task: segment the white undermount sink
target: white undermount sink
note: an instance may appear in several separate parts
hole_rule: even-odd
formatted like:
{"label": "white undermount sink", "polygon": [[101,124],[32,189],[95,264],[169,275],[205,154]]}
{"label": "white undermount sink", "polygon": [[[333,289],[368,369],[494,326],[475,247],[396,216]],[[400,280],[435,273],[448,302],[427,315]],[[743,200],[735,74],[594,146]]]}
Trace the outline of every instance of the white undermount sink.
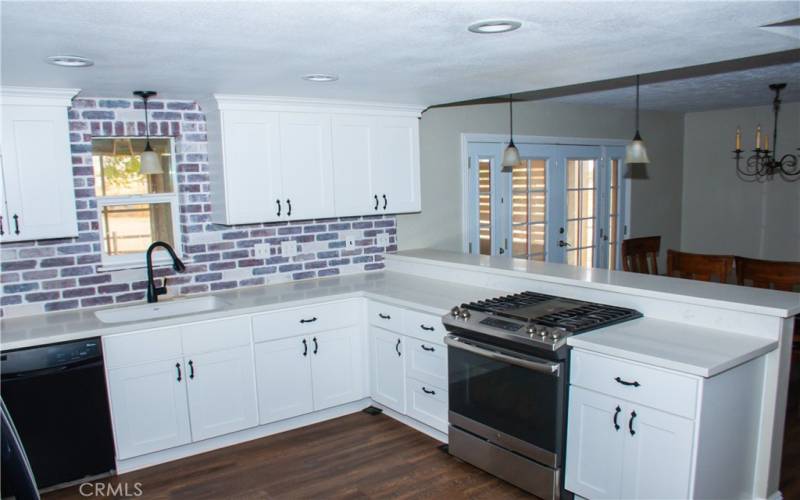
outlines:
{"label": "white undermount sink", "polygon": [[99,310],[95,312],[96,318],[105,323],[118,323],[163,318],[210,311],[220,308],[228,303],[212,296],[193,298],[183,298],[149,304]]}

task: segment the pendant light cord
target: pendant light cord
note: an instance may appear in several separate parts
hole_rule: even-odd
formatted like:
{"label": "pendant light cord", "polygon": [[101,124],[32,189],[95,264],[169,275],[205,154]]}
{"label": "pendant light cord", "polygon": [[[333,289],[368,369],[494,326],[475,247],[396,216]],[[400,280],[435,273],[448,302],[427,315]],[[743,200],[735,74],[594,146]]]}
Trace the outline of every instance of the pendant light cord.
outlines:
{"label": "pendant light cord", "polygon": [[513,115],[512,94],[509,94],[509,98],[510,118],[510,141],[513,145]]}
{"label": "pendant light cord", "polygon": [[639,128],[639,93],[640,79],[640,75],[636,74],[636,104],[635,125],[636,131],[638,134]]}
{"label": "pendant light cord", "polygon": [[146,142],[148,146],[149,144],[149,128],[148,107],[148,102],[149,96],[143,96],[144,105],[144,109],[146,124]]}

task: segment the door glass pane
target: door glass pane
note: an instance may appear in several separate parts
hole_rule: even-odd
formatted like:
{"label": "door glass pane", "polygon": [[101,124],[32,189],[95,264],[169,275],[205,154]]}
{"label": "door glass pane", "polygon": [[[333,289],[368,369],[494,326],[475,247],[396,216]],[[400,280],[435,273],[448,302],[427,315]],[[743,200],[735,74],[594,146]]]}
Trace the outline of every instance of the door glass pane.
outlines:
{"label": "door glass pane", "polygon": [[537,260],[545,260],[545,243],[547,208],[546,177],[547,159],[524,159],[512,169],[512,256]]}
{"label": "door glass pane", "polygon": [[171,208],[171,203],[155,203],[151,204],[136,204],[103,206],[101,210],[101,220],[104,238],[103,242],[104,252],[110,255],[120,255],[144,252],[153,241],[165,241],[174,247]]}
{"label": "door glass pane", "polygon": [[620,159],[611,159],[609,166],[609,213],[608,230],[605,236],[608,247],[608,268],[612,270],[616,269],[617,254],[620,243],[618,240],[618,229],[619,211],[618,194],[619,192],[618,181]]}
{"label": "door glass pane", "polygon": [[479,228],[480,254],[490,255],[492,246],[491,235],[491,222],[492,218],[491,195],[491,161],[487,159],[483,159],[478,161],[478,191],[479,195],[478,212]]}
{"label": "door glass pane", "polygon": [[597,159],[567,159],[568,182],[567,191],[567,241],[569,245],[566,250],[568,264],[591,267],[593,263],[595,242],[597,190],[595,184]]}
{"label": "door glass pane", "polygon": [[146,143],[145,139],[137,138],[94,138],[92,142],[92,156],[95,181],[95,192],[98,197],[107,196],[125,196],[175,192],[170,171],[171,165],[171,144],[170,139],[162,138],[150,138],[150,144],[161,160],[163,173],[157,174],[140,174],[140,155],[144,151]]}

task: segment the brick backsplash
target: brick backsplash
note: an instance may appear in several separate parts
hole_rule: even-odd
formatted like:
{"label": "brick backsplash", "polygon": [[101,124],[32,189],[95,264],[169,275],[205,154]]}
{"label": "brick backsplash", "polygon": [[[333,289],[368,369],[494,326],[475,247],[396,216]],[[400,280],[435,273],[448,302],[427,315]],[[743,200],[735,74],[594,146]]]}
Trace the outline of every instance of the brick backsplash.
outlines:
{"label": "brick backsplash", "polygon": [[[395,216],[372,216],[232,226],[212,224],[210,218],[207,142],[205,116],[194,101],[154,100],[149,102],[150,134],[174,137],[180,209],[180,242],[187,271],[177,274],[169,267],[156,268],[155,274],[160,277],[170,276],[168,285],[171,291],[184,295],[383,269],[383,253],[396,251]],[[145,136],[145,126],[141,100],[115,98],[76,98],[68,112],[77,216],[79,235],[73,238],[0,244],[0,315],[7,317],[139,301],[144,300],[146,285],[145,269],[141,268],[116,271],[100,271],[101,243],[91,155],[91,137],[128,136]],[[279,243],[288,240],[297,242],[298,255],[284,258]],[[255,258],[253,246],[259,243],[271,243],[271,255],[267,258]],[[345,231],[359,234],[354,249],[345,249]],[[385,248],[376,245],[376,235],[387,232],[391,244]]]}

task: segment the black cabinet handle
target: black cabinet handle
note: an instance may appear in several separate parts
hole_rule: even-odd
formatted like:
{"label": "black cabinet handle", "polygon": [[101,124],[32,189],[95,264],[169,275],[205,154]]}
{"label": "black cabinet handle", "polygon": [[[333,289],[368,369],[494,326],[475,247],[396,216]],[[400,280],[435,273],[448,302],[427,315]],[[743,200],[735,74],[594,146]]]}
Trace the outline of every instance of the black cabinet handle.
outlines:
{"label": "black cabinet handle", "polygon": [[281,214],[281,203],[279,199],[277,201],[276,199],[277,207],[277,216],[280,216]]}
{"label": "black cabinet handle", "polygon": [[0,235],[4,235],[5,234],[3,228],[3,218],[4,217],[0,216]]}
{"label": "black cabinet handle", "polygon": [[428,347],[424,344],[421,344],[422,349],[429,352],[434,352],[435,350],[435,348],[433,347]]}
{"label": "black cabinet handle", "polygon": [[399,349],[401,342],[402,341],[398,338],[395,348],[398,355],[399,356],[401,356],[401,352]]}
{"label": "black cabinet handle", "polygon": [[618,416],[621,411],[621,410],[620,406],[616,406],[615,413],[613,419],[613,423],[616,431],[619,431],[620,427],[617,420]]}
{"label": "black cabinet handle", "polygon": [[374,210],[378,210],[379,204],[379,200],[377,195],[374,195],[375,204],[374,209]]}
{"label": "black cabinet handle", "polygon": [[432,326],[425,326],[424,324],[420,324],[420,328],[426,331],[433,331],[436,329]]}
{"label": "black cabinet handle", "polygon": [[378,315],[381,319],[385,319],[386,320],[391,319],[391,316],[389,315],[385,315],[381,313],[378,314]]}
{"label": "black cabinet handle", "polygon": [[384,193],[382,196],[384,202],[383,205],[383,209],[386,210],[388,202],[387,196]]}
{"label": "black cabinet handle", "polygon": [[434,395],[436,394],[434,390],[429,390],[425,387],[423,385],[422,389],[424,393]]}
{"label": "black cabinet handle", "polygon": [[303,324],[308,323],[312,323],[316,321],[317,321],[317,317],[313,317],[310,319],[300,319],[300,323]]}
{"label": "black cabinet handle", "polygon": [[13,216],[15,227],[15,234],[18,235],[20,234],[19,223],[19,216],[16,214],[13,215]]}
{"label": "black cabinet handle", "polygon": [[180,382],[182,381],[182,375],[180,365],[180,363],[176,363],[175,365],[177,372],[177,381]]}
{"label": "black cabinet handle", "polygon": [[631,416],[629,422],[629,431],[631,436],[635,435],[635,431],[633,428],[633,422],[637,415],[635,411],[631,411]]}
{"label": "black cabinet handle", "polygon": [[190,370],[189,378],[192,379],[194,378],[194,369],[193,362],[191,359],[188,363]]}
{"label": "black cabinet handle", "polygon": [[630,386],[639,387],[641,384],[637,381],[629,382],[624,380],[619,377],[615,377],[615,381],[621,384],[626,386]]}
{"label": "black cabinet handle", "polygon": [[303,356],[307,356],[308,351],[308,347],[306,339],[304,339],[303,338],[302,343],[304,347]]}
{"label": "black cabinet handle", "polygon": [[292,208],[290,199],[288,199],[286,200],[288,207],[287,216],[291,216]]}
{"label": "black cabinet handle", "polygon": [[318,346],[317,339],[315,336],[312,340],[314,344],[314,349],[313,354],[315,354],[316,355],[318,351]]}

